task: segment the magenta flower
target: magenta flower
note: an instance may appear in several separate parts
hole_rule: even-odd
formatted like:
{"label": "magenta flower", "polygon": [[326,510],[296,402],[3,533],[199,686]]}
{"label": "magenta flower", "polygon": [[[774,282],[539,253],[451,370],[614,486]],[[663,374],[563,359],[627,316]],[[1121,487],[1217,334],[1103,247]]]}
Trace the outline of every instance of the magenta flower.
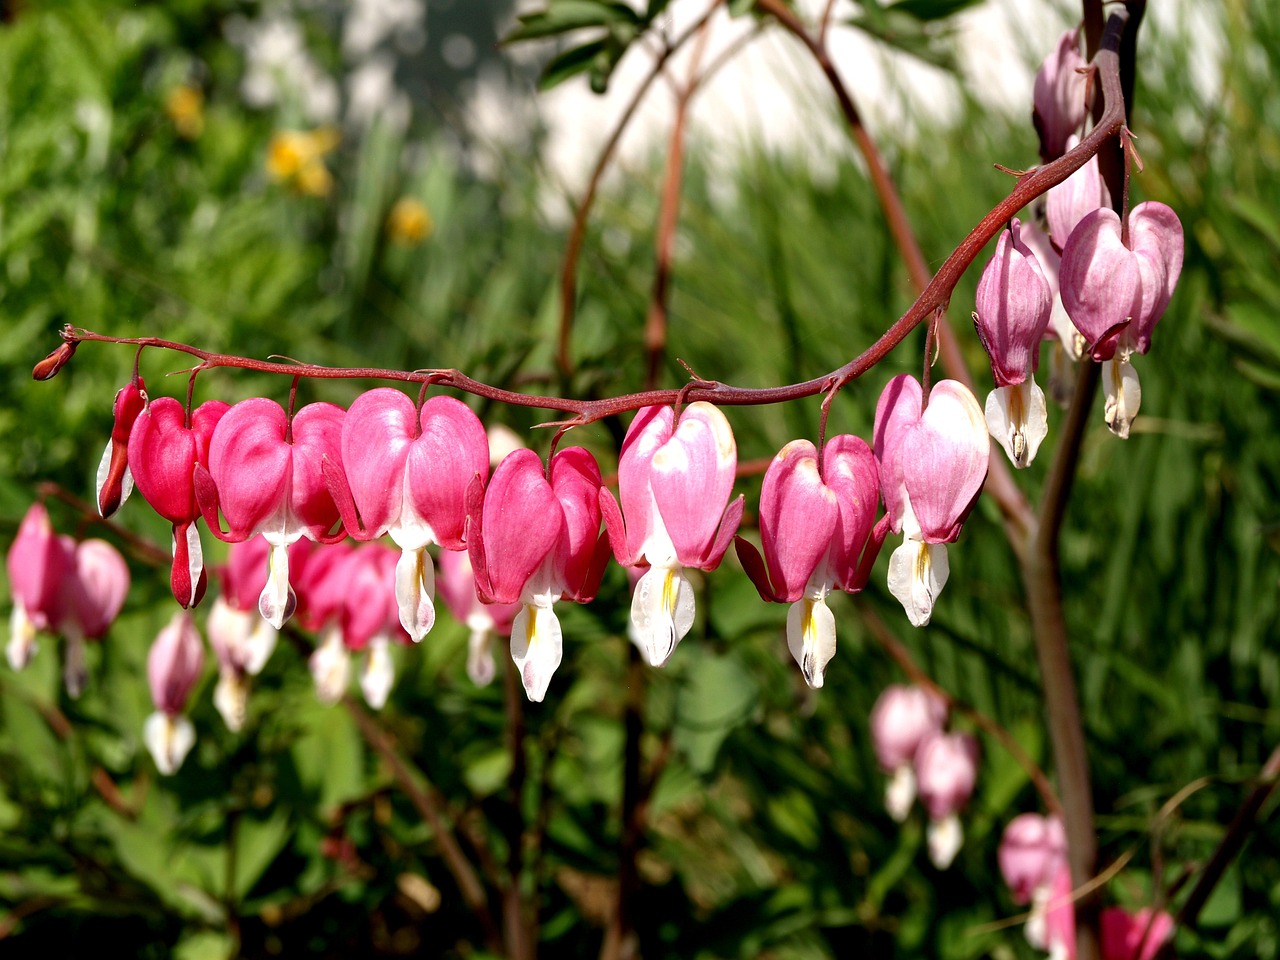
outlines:
{"label": "magenta flower", "polygon": [[[280,406],[270,399],[253,398],[234,405],[221,419],[210,443],[208,469],[196,468],[196,486],[199,504],[209,528],[221,539],[234,543],[262,535],[271,546],[268,575],[257,604],[261,616],[278,630],[292,614],[297,601],[289,585],[289,546],[304,537],[312,541],[331,542],[345,537],[336,506],[321,469],[326,460],[341,465],[342,408],[328,403],[313,403],[302,408],[291,420]],[[222,531],[218,518],[220,509],[229,529]]]}
{"label": "magenta flower", "polygon": [[887,521],[876,527],[874,521],[879,499],[879,480],[874,456],[865,442],[851,435],[838,435],[827,442],[819,472],[817,450],[809,440],[791,441],[773,460],[764,477],[760,506],[760,527],[764,558],[742,537],[734,538],[739,558],[765,601],[792,603],[787,624],[788,647],[811,687],[822,688],[827,664],[836,650],[835,620],[824,601],[834,586],[853,594],[863,589],[888,527]]}
{"label": "magenta flower", "polygon": [[899,823],[905,820],[915,799],[917,788],[913,760],[920,745],[931,736],[942,731],[947,719],[947,706],[937,695],[921,687],[892,684],[881,693],[872,709],[869,720],[872,745],[881,769],[890,775],[885,798],[886,807],[891,817]]}
{"label": "magenta flower", "polygon": [[23,518],[6,558],[6,564],[13,601],[10,623],[11,630],[6,652],[11,668],[22,670],[30,661],[37,649],[36,636],[39,630],[53,630],[61,615],[64,583],[74,567],[74,557],[53,529],[46,508],[41,503],[34,503]]}
{"label": "magenta flower", "polygon": [[84,641],[102,639],[122,608],[130,586],[130,574],[125,560],[114,546],[101,539],[88,539],[77,544],[68,537],[61,539],[74,564],[63,580],[59,610],[55,625],[66,641],[64,660],[64,683],[70,697],[75,698],[82,693],[87,677]]}
{"label": "magenta flower", "polygon": [[983,414],[970,391],[957,381],[943,380],[933,386],[927,408],[922,409],[921,385],[910,375],[900,375],[889,381],[877,404],[874,451],[879,467],[882,492],[892,531],[904,533],[904,543],[891,555],[888,581],[890,592],[902,603],[912,625],[927,625],[936,599],[950,573],[944,544],[955,540],[982,487],[986,475],[990,444]]}
{"label": "magenta flower", "polygon": [[1132,915],[1120,908],[1112,907],[1102,910],[1100,917],[1100,944],[1103,960],[1154,960],[1164,944],[1173,937],[1175,920],[1167,912],[1142,909]]}
{"label": "magenta flower", "polygon": [[138,416],[129,437],[128,461],[137,489],[157,513],[173,524],[173,561],[171,573],[171,590],[178,603],[185,608],[197,604],[203,596],[207,582],[200,539],[196,523],[200,513],[195,494],[193,474],[197,465],[207,468],[210,441],[217,423],[230,407],[221,401],[207,401],[188,416],[184,406],[173,398],[161,397],[150,402]]}
{"label": "magenta flower", "polygon": [[1048,949],[1047,917],[1054,883],[1060,871],[1066,868],[1066,838],[1062,821],[1057,817],[1047,817],[1033,813],[1024,813],[1011,820],[1004,830],[997,853],[999,868],[1016,904],[1030,904],[1030,912],[1025,929],[1027,941],[1036,949]]}
{"label": "magenta flower", "polygon": [[1140,383],[1130,361],[1133,353],[1147,353],[1153,329],[1168,305],[1182,268],[1184,245],[1182,226],[1175,213],[1163,203],[1145,202],[1130,211],[1126,244],[1119,215],[1109,209],[1098,209],[1081,220],[1063,250],[1060,280],[1064,307],[1085,339],[1090,356],[1104,363],[1102,374],[1106,396],[1104,412],[1110,430],[1126,438],[1141,401]]}
{"label": "magenta flower", "polygon": [[[491,649],[493,635],[510,637],[515,616],[524,608],[521,603],[484,603],[478,598],[474,573],[468,552],[444,551],[440,557],[436,586],[438,594],[455,618],[469,629],[467,672],[472,682],[479,686],[487,686],[495,677],[495,665]],[[492,447],[493,436],[490,430],[490,442]]]}
{"label": "magenta flower", "polygon": [[1038,365],[1040,343],[1048,329],[1054,296],[1035,254],[1021,238],[1021,222],[1015,217],[1000,235],[994,255],[985,268],[977,288],[974,322],[982,344],[990,359],[996,389],[988,395],[985,411],[989,434],[999,442],[1016,467],[1029,466],[1047,432],[1047,410],[1044,395],[1033,379]]}
{"label": "magenta flower", "polygon": [[1023,225],[1021,236],[1026,245],[1034,254],[1051,289],[1053,300],[1046,339],[1052,342],[1049,369],[1049,392],[1057,404],[1064,407],[1069,403],[1075,387],[1075,364],[1083,354],[1084,340],[1066,312],[1061,299],[1059,278],[1061,254],[1053,245],[1048,235],[1032,220]]}
{"label": "magenta flower", "polygon": [[342,428],[341,467],[329,461],[324,470],[347,531],[356,539],[369,540],[388,534],[403,551],[396,572],[395,590],[401,622],[414,641],[420,641],[434,624],[434,567],[425,547],[433,542],[449,550],[463,550],[467,489],[475,477],[482,483],[489,474],[489,455],[485,430],[476,415],[462,402],[442,395],[429,399],[418,412],[409,397],[392,388],[378,388],[359,396],[348,411]]}
{"label": "magenta flower", "polygon": [[964,835],[958,815],[969,802],[975,788],[979,753],[977,739],[966,733],[939,733],[927,735],[916,751],[914,764],[920,799],[928,815],[927,841],[931,860],[940,870],[949,867],[962,845]]}
{"label": "magenta flower", "polygon": [[1085,74],[1081,72],[1086,63],[1079,50],[1079,30],[1068,30],[1060,37],[1056,47],[1043,62],[1035,77],[1033,91],[1033,121],[1040,138],[1042,159],[1048,163],[1065,153],[1068,135],[1080,130],[1086,117],[1087,109],[1085,94],[1087,86]]}
{"label": "magenta flower", "polygon": [[147,668],[151,695],[156,711],[147,718],[144,727],[143,738],[160,772],[166,775],[175,773],[195,743],[195,729],[184,713],[188,700],[203,670],[204,662],[203,644],[189,612],[179,611],[158,635],[148,654]]}
{"label": "magenta flower", "polygon": [[608,539],[600,534],[600,470],[591,454],[580,447],[558,451],[551,459],[548,480],[539,457],[531,451],[519,448],[508,455],[494,472],[480,508],[473,506],[468,548],[479,598],[484,602],[522,604],[511,627],[511,653],[530,701],[541,701],[562,658],[562,631],[552,606],[561,598],[586,603],[595,596],[607,558]]}
{"label": "magenta flower", "polygon": [[744,498],[729,501],[737,464],[736,444],[727,419],[714,405],[700,401],[683,408],[678,425],[671,407],[645,407],[637,413],[624,440],[619,463],[619,491],[622,507],[606,489],[601,496],[601,504],[615,558],[625,567],[648,566],[636,585],[631,609],[632,637],[654,667],[664,664],[693,624],[694,610],[693,588],[683,571],[686,566],[713,571],[719,564],[741,518]]}
{"label": "magenta flower", "polygon": [[128,498],[133,488],[133,481],[128,462],[129,439],[133,426],[146,404],[145,383],[141,377],[137,377],[117,392],[114,404],[114,420],[112,432],[100,462],[96,478],[97,498],[100,514],[104,517],[112,516]]}

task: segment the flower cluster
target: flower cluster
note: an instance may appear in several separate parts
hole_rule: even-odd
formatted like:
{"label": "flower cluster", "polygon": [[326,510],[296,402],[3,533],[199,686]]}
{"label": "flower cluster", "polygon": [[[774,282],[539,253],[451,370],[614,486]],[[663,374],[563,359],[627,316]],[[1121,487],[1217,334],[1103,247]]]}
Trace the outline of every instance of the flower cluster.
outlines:
{"label": "flower cluster", "polygon": [[886,789],[886,807],[894,821],[905,821],[917,795],[928,814],[927,840],[931,860],[940,870],[950,866],[963,843],[963,831],[959,817],[972,796],[976,784],[979,750],[977,741],[971,734],[946,731],[948,706],[932,692],[920,687],[893,685],[885,689],[870,712],[872,744],[881,768],[891,777]]}
{"label": "flower cluster", "polygon": [[[1052,960],[1073,960],[1076,955],[1074,901],[1064,828],[1060,819],[1026,812],[1014,818],[1006,827],[998,849],[998,865],[1015,904],[1031,906],[1025,932],[1028,942],[1037,949],[1046,951]],[[1102,909],[1100,920],[1100,947],[1103,960],[1153,960],[1173,934],[1174,920],[1167,912],[1143,909],[1131,914],[1118,906]]]}

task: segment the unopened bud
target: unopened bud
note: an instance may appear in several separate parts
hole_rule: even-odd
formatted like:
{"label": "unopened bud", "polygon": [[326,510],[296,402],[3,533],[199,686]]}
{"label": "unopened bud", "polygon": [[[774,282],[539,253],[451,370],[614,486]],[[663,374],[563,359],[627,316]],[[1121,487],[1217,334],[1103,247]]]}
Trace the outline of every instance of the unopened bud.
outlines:
{"label": "unopened bud", "polygon": [[77,343],[65,341],[36,365],[33,370],[33,378],[38,381],[44,381],[54,378],[71,359],[75,352]]}

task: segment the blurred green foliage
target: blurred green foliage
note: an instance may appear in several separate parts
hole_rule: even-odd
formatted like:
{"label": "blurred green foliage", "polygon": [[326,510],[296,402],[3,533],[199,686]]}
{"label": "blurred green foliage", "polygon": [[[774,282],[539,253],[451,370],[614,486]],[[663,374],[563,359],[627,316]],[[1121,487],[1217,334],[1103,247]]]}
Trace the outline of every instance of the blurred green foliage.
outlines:
{"label": "blurred green foliage", "polygon": [[[154,335],[257,358],[274,353],[336,366],[457,367],[497,385],[596,396],[641,387],[660,164],[629,170],[598,202],[586,243],[571,377],[554,370],[562,226],[544,218],[550,179],[524,147],[500,152],[494,175],[477,173],[461,133],[443,124],[348,126],[323,162],[333,186],[318,196],[268,173],[274,135],[305,125],[289,106],[254,112],[240,102],[241,59],[222,32],[239,3],[190,1],[175,5],[72,3],[25,9],[0,30],[0,314],[0,530],[6,543],[42,480],[85,498],[133,351],[88,343],[52,384],[26,378],[64,323],[121,336]],[[1280,739],[1280,447],[1280,284],[1280,108],[1274,94],[1280,13],[1234,0],[1214,9],[1234,54],[1213,62],[1216,88],[1198,87],[1195,50],[1145,25],[1135,126],[1146,167],[1135,192],[1177,209],[1189,243],[1181,286],[1141,366],[1144,416],[1122,444],[1095,418],[1086,441],[1062,544],[1066,595],[1106,860],[1134,856],[1108,892],[1118,903],[1141,905],[1209,855],[1259,765]],[[52,505],[60,529],[110,537],[130,553],[136,585],[107,642],[90,650],[91,689],[77,702],[62,693],[52,639],[26,672],[0,676],[0,954],[77,954],[101,943],[132,957],[486,955],[433,835],[347,709],[315,704],[299,635],[257,677],[245,732],[228,734],[210,703],[211,678],[194,698],[198,745],[178,775],[159,779],[141,744],[147,646],[172,610],[162,572],[66,504]],[[647,758],[671,752],[653,793],[633,910],[645,958],[1028,957],[993,856],[1003,823],[1038,803],[1023,771],[990,740],[958,864],[941,874],[924,857],[922,823],[889,821],[865,722],[875,696],[901,677],[861,623],[858,603],[834,600],[841,645],[821,694],[806,690],[780,636],[786,610],[764,605],[729,562],[701,586],[698,623],[665,670],[648,674],[642,747]],[[528,780],[513,803],[502,686],[476,690],[464,676],[465,629],[444,618],[421,648],[397,651],[398,683],[378,722],[454,814],[469,853],[482,846],[504,863],[513,817],[538,827],[523,888],[538,910],[544,956],[592,956],[616,891],[623,778],[627,584],[614,568],[596,604],[562,611],[567,653],[545,704],[526,706]],[[734,167],[692,150],[678,236],[667,383],[681,383],[680,357],[702,376],[761,386],[817,376],[859,351],[909,304],[910,288],[859,164],[847,155],[823,178],[796,158],[749,150]],[[929,629],[911,631],[877,573],[865,599],[944,687],[1009,728],[1035,759],[1048,766],[1036,669],[1016,565],[991,504],[983,501],[951,555],[952,577]],[[921,144],[887,138],[884,146],[929,260],[940,261],[1009,184],[989,161],[1018,166],[1036,150],[1031,126],[966,101],[961,119]],[[1202,929],[1179,934],[1179,956],[1280,957],[1280,827],[1266,819],[1204,913]],[[770,456],[789,439],[816,433],[817,402],[730,411],[743,460]],[[916,338],[833,405],[831,428],[868,436],[879,386],[922,361]],[[220,371],[200,377],[196,397],[283,396],[281,380]],[[142,363],[152,393],[185,394],[184,359],[149,350]],[[861,4],[870,25],[929,19],[964,4]],[[416,243],[387,226],[397,199],[419,201],[430,219]],[[164,546],[169,530],[136,499],[120,517],[131,530]],[[607,461],[624,425],[604,423],[575,437]],[[301,392],[347,404],[365,384],[318,381]],[[953,298],[952,321],[964,332],[977,274],[972,270]],[[534,412],[479,405],[482,416],[526,431]],[[1161,804],[1202,775],[1209,783],[1161,819]],[[180,89],[199,92],[199,131],[181,126],[192,105],[172,100]],[[1018,480],[1035,497],[1048,455]],[[986,365],[976,340],[965,338],[972,369]]]}

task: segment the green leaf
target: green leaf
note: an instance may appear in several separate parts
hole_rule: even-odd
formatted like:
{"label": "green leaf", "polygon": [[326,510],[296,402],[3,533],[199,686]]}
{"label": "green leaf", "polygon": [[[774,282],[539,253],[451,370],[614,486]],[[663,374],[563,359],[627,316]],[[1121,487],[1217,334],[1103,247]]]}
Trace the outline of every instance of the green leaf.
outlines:
{"label": "green leaf", "polygon": [[266,821],[245,817],[236,822],[235,836],[236,850],[234,887],[237,897],[244,898],[250,891],[287,843],[292,832],[288,816],[284,809],[278,811]]}
{"label": "green leaf", "polygon": [[623,24],[637,26],[641,23],[635,11],[625,4],[617,2],[598,2],[594,0],[554,0],[545,9],[520,15],[518,26],[504,39],[503,43],[513,43],[556,36],[576,30],[597,27],[610,27]]}
{"label": "green leaf", "polygon": [[557,55],[545,66],[539,78],[538,86],[541,91],[549,90],[570,78],[592,68],[594,60],[606,50],[606,40],[594,40],[580,46],[569,49]]}

